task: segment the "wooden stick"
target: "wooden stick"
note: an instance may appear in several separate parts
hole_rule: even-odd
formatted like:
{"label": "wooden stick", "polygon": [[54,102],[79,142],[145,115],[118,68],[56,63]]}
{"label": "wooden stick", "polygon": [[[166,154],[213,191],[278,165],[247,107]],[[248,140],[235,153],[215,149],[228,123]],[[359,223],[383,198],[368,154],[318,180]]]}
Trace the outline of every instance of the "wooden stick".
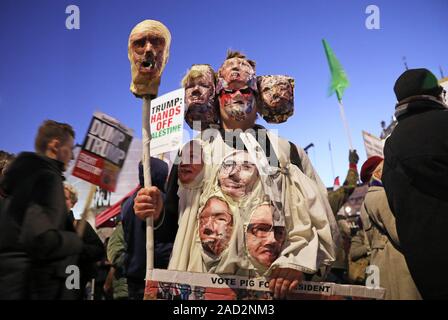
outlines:
{"label": "wooden stick", "polygon": [[[142,159],[144,179],[144,187],[147,188],[151,187],[151,183],[150,152],[150,142],[151,138],[150,121],[150,110],[151,98],[148,96],[143,97],[142,116],[142,136],[143,152]],[[152,269],[154,269],[154,236],[153,217],[151,217],[146,219],[146,262],[147,276]]]}
{"label": "wooden stick", "polygon": [[76,229],[77,233],[78,234],[80,238],[82,238],[86,227],[87,220],[89,216],[91,203],[92,201],[97,188],[97,186],[93,184],[90,184],[90,190],[89,192],[85,203],[83,212],[81,216],[81,220],[78,225]]}

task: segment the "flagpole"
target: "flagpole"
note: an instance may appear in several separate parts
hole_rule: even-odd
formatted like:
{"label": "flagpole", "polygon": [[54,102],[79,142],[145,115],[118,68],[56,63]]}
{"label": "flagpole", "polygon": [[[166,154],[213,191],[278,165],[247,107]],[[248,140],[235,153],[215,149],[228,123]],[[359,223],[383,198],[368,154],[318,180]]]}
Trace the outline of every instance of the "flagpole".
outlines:
{"label": "flagpole", "polygon": [[329,147],[331,162],[332,173],[333,177],[333,182],[335,178],[335,176],[334,165],[332,151],[331,145],[331,141],[329,141]]}
{"label": "flagpole", "polygon": [[342,99],[338,99],[339,106],[341,115],[342,121],[344,125],[346,133],[348,138],[350,150],[353,150],[353,148],[351,136],[347,120],[345,116],[344,108],[343,106]]}

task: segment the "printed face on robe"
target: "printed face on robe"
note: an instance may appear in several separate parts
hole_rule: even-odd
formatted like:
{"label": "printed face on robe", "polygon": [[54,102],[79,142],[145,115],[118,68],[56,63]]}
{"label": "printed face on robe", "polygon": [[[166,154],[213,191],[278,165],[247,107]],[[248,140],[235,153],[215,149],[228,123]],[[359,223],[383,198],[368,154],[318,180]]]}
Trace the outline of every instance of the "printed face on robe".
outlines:
{"label": "printed face on robe", "polygon": [[258,84],[261,102],[259,108],[260,112],[265,120],[269,123],[278,123],[285,122],[289,117],[293,115],[294,107],[293,87],[294,83],[292,78],[285,76],[262,76],[258,78]]}
{"label": "printed face on robe", "polygon": [[273,219],[274,207],[268,204],[265,204],[257,207],[252,214],[248,227],[247,225],[246,242],[246,246],[250,255],[263,266],[269,267],[279,256],[286,237],[286,230],[284,226],[273,226]]}
{"label": "printed face on robe", "polygon": [[130,61],[132,77],[131,90],[136,96],[141,96],[150,94],[155,96],[157,93],[161,75],[168,58],[171,36],[168,30],[164,25],[157,21],[151,20],[145,20],[134,27],[129,37],[128,48],[128,57]]}
{"label": "printed face on robe", "polygon": [[185,145],[181,152],[181,161],[179,165],[178,177],[181,183],[187,185],[193,182],[194,180],[203,169],[204,165],[202,154],[202,148],[199,142],[194,140],[189,143]]}
{"label": "printed face on robe", "polygon": [[225,158],[218,173],[218,177],[219,185],[223,193],[231,197],[232,199],[237,200],[251,192],[253,190],[254,186],[258,179],[259,175],[258,170],[246,151],[238,151]]}
{"label": "printed face on robe", "polygon": [[206,252],[215,256],[219,256],[228,246],[233,227],[233,216],[226,202],[216,197],[212,197],[207,202],[199,216],[199,234],[202,246]]}
{"label": "printed face on robe", "polygon": [[193,129],[193,121],[201,121],[201,130],[205,130],[211,124],[218,124],[218,115],[215,104],[215,80],[214,75],[211,70],[198,74],[199,70],[195,71],[195,66],[193,66],[190,71],[191,76],[189,76],[187,81],[185,84],[185,93],[186,113],[185,120],[189,126]]}

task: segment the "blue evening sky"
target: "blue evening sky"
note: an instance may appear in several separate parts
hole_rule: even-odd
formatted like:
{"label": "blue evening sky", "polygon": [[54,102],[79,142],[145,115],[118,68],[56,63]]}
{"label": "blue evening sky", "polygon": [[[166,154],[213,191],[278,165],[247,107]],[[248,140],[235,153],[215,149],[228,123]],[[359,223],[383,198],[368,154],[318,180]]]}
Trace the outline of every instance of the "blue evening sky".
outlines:
{"label": "blue evening sky", "polygon": [[[76,130],[78,143],[82,142],[93,112],[97,110],[112,115],[134,130],[140,138],[141,102],[129,92],[130,70],[127,54],[127,40],[130,31],[135,24],[147,18],[162,21],[171,30],[172,42],[169,62],[164,72],[159,93],[163,94],[178,88],[185,72],[192,64],[209,63],[216,69],[220,66],[229,48],[241,50],[257,63],[257,74],[286,74],[295,78],[295,115],[284,124],[268,126],[278,130],[280,135],[304,147],[313,141],[315,148],[310,148],[310,158],[326,184],[331,186],[333,180],[328,143],[331,139],[336,174],[344,178],[348,167],[348,143],[340,117],[336,97],[326,97],[330,76],[321,40],[327,40],[347,73],[351,84],[344,96],[345,109],[353,139],[354,145],[361,157],[359,167],[366,158],[361,132],[365,130],[378,136],[380,132],[380,120],[391,120],[395,102],[393,86],[396,79],[404,70],[402,57],[406,56],[410,68],[426,67],[440,77],[439,66],[448,74],[447,12],[448,0],[389,0],[241,1],[181,1],[55,0],[26,1],[22,0],[1,0],[0,5],[0,149],[16,153],[25,150],[32,150],[36,129],[43,120],[52,119],[72,124]],[[365,27],[366,7],[372,3],[380,8],[380,30],[369,30]],[[66,6],[74,4],[80,8],[80,30],[66,30]]]}

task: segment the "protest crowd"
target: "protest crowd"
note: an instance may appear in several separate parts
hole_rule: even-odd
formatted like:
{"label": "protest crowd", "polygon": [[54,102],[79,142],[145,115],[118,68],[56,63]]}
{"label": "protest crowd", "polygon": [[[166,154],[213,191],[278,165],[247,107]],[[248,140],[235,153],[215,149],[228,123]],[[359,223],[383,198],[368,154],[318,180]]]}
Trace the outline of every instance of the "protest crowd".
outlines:
{"label": "protest crowd", "polygon": [[[77,189],[64,181],[64,174],[73,156],[75,133],[70,124],[45,119],[38,129],[35,138],[35,152],[24,152],[16,155],[0,151],[0,299],[101,300],[142,300],[148,297],[147,270],[147,223],[153,223],[153,269],[238,276],[248,278],[267,277],[272,299],[287,299],[302,282],[328,282],[345,285],[374,286],[385,289],[384,300],[448,299],[448,279],[435,271],[448,263],[448,247],[442,242],[448,226],[448,113],[444,91],[433,74],[426,69],[408,69],[392,85],[397,101],[394,111],[397,124],[385,141],[384,154],[372,156],[360,164],[357,150],[348,150],[347,175],[342,185],[326,188],[303,148],[273,133],[256,123],[258,116],[273,124],[287,121],[294,111],[294,80],[286,76],[256,76],[256,63],[240,52],[230,50],[218,71],[207,64],[195,64],[187,72],[181,83],[185,91],[185,123],[201,133],[181,146],[172,165],[154,155],[141,161],[138,170],[139,185],[120,205],[111,236],[103,242],[85,218],[75,219],[72,210],[78,200]],[[129,38],[129,56],[132,74],[131,92],[138,98],[153,99],[157,97],[161,74],[168,59],[171,38],[168,29],[159,22],[145,20],[133,29]],[[156,298],[181,298],[193,294],[180,286],[177,293],[166,295],[162,284]],[[347,203],[357,190],[364,190],[358,211],[351,213]],[[79,279],[73,289],[67,269],[70,265],[79,267]],[[115,180],[112,169],[105,184]],[[115,165],[125,160],[119,153]]]}

